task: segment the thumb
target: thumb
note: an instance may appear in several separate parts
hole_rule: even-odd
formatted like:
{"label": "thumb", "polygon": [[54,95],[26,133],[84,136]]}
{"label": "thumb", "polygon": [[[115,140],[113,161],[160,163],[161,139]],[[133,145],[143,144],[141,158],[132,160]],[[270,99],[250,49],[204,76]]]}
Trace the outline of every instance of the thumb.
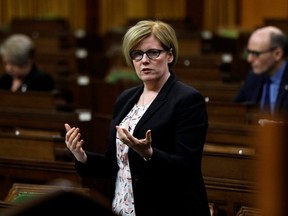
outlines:
{"label": "thumb", "polygon": [[148,131],[147,129],[146,136],[146,141],[151,143],[152,141],[151,132],[150,128]]}

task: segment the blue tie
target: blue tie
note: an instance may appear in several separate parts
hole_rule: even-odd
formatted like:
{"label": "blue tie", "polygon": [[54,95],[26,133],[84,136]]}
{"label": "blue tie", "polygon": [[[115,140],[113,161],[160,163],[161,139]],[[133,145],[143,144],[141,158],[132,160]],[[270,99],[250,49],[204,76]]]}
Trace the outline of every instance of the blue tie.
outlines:
{"label": "blue tie", "polygon": [[266,79],[265,86],[265,94],[263,107],[263,111],[269,113],[271,113],[270,98],[270,87],[271,81],[269,77]]}

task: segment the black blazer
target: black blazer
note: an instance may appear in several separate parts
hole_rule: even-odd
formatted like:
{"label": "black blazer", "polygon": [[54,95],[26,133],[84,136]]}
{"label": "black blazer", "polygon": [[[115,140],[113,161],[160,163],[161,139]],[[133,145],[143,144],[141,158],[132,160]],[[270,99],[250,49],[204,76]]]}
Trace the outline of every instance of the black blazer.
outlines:
{"label": "black blazer", "polygon": [[[261,98],[262,94],[262,90],[265,80],[265,79],[264,75],[257,75],[252,71],[250,71],[247,75],[244,83],[237,94],[234,99],[235,102],[240,102],[249,104],[260,105]],[[276,100],[275,109],[275,113],[279,114],[282,116],[288,116],[288,64],[287,64],[282,78],[280,84],[280,86],[278,96]]]}
{"label": "black blazer", "polygon": [[[184,84],[176,79],[175,75],[171,73],[170,77],[135,128],[133,135],[138,138],[144,138],[147,130],[151,128],[152,134],[152,139],[153,155],[151,160],[146,162],[135,152],[129,148],[129,161],[131,172],[134,196],[136,216],[171,215],[189,215],[206,216],[210,215],[204,182],[202,177],[201,166],[201,161],[208,125],[208,120],[205,102],[203,97],[196,89]],[[126,90],[122,93],[116,101],[115,108],[111,124],[109,140],[109,150],[105,156],[87,152],[88,158],[86,165],[76,162],[76,168],[81,176],[97,177],[105,175],[109,175],[113,178],[111,199],[113,196],[115,179],[118,168],[116,158],[116,141],[115,143],[116,132],[115,128],[128,113],[139,98],[143,90],[143,85]]]}

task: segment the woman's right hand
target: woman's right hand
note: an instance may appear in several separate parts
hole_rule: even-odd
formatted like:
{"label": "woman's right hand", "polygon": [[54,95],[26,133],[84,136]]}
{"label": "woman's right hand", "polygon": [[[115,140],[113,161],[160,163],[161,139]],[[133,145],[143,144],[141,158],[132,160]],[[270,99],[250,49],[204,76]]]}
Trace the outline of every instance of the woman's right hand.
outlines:
{"label": "woman's right hand", "polygon": [[85,152],[82,147],[85,140],[81,139],[80,129],[75,127],[71,128],[72,127],[68,124],[66,123],[64,124],[66,131],[65,142],[67,147],[72,153],[74,156],[79,162],[86,163],[87,159],[87,156]]}

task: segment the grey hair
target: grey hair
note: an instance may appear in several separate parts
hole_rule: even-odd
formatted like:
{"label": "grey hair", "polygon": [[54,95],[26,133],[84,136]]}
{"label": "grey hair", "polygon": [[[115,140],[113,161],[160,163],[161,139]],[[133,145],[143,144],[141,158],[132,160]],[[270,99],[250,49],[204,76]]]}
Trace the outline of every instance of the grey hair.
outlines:
{"label": "grey hair", "polygon": [[11,63],[16,65],[20,65],[20,66],[25,64],[30,60],[34,59],[35,55],[35,46],[32,40],[29,36],[22,34],[16,34],[9,36],[0,46],[0,53],[3,59],[4,60]]}
{"label": "grey hair", "polygon": [[272,32],[271,35],[271,47],[278,47],[282,48],[282,49],[284,53],[284,57],[287,57],[288,53],[288,39],[286,35],[282,33],[276,33]]}

